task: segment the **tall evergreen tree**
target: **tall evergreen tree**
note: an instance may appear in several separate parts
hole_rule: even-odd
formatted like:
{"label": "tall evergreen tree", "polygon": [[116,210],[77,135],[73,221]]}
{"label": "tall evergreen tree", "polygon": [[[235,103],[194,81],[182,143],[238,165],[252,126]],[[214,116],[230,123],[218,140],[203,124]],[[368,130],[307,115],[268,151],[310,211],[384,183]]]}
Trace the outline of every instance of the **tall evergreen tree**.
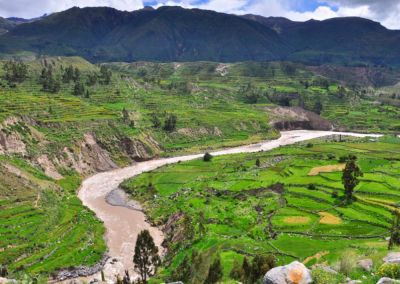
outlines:
{"label": "tall evergreen tree", "polygon": [[156,271],[157,267],[160,263],[160,259],[158,253],[158,249],[154,242],[154,241],[148,230],[143,230],[138,236],[135,247],[135,253],[133,259],[135,269],[138,273],[141,279],[142,283],[147,283],[148,277],[153,275]]}
{"label": "tall evergreen tree", "polygon": [[76,82],[74,86],[73,94],[76,96],[80,96],[80,97],[84,96],[85,92],[85,89],[82,83],[80,82]]}
{"label": "tall evergreen tree", "polygon": [[353,198],[353,193],[354,189],[359,183],[360,182],[358,178],[364,175],[356,163],[357,157],[355,156],[349,156],[344,170],[343,171],[342,178],[342,182],[344,186],[345,192],[345,198],[347,203],[351,202]]}

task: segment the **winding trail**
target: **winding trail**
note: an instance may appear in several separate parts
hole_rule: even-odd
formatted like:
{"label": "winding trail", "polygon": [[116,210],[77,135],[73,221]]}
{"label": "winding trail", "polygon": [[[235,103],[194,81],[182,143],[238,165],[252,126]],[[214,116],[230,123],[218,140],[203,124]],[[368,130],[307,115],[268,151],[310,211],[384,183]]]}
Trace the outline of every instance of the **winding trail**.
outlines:
{"label": "winding trail", "polygon": [[[106,277],[107,282],[114,283],[116,275],[124,275],[124,270],[128,270],[131,275],[135,275],[132,261],[137,234],[144,229],[149,229],[157,245],[160,246],[163,240],[163,234],[158,228],[152,227],[146,221],[146,216],[139,210],[133,210],[126,207],[110,205],[106,200],[107,195],[114,190],[125,180],[145,172],[153,170],[164,165],[201,158],[203,154],[190,155],[153,160],[137,163],[131,166],[107,172],[97,174],[84,180],[78,194],[84,205],[94,211],[99,219],[103,221],[106,228],[106,239],[110,258],[105,265],[103,270]],[[212,153],[213,156],[241,153],[248,153],[262,151],[268,151],[278,147],[316,138],[337,134],[338,135],[361,137],[379,137],[380,135],[324,131],[301,130],[281,132],[281,137],[276,140],[269,141],[217,151]],[[100,273],[99,273],[88,278],[90,279],[96,278],[101,280]]]}

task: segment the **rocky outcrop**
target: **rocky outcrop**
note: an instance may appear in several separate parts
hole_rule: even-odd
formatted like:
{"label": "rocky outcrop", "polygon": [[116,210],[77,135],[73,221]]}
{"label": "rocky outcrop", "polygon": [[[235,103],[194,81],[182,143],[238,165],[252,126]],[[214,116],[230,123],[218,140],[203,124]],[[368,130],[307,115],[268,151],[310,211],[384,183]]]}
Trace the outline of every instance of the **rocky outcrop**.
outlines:
{"label": "rocky outcrop", "polygon": [[25,124],[23,126],[22,120],[18,118],[14,117],[10,117],[4,121],[0,126],[0,154],[19,154],[26,155],[26,146],[23,140],[23,136],[20,132],[24,131]]}
{"label": "rocky outcrop", "polygon": [[108,256],[105,256],[100,262],[91,267],[82,266],[68,270],[63,270],[59,272],[58,271],[57,280],[59,281],[63,281],[69,279],[81,277],[88,276],[95,274],[103,269],[104,265],[105,265],[109,258]]}
{"label": "rocky outcrop", "polygon": [[312,278],[310,270],[306,268],[303,264],[297,261],[295,261],[287,265],[276,267],[267,272],[262,283],[267,284],[307,284],[312,283]]}
{"label": "rocky outcrop", "polygon": [[184,213],[180,212],[176,212],[169,217],[162,230],[164,234],[165,238],[162,244],[163,246],[167,248],[169,244],[183,241],[185,238],[184,230],[182,226],[180,226],[180,224],[184,217]]}
{"label": "rocky outcrop", "polygon": [[63,177],[57,170],[53,163],[49,158],[47,155],[42,155],[38,157],[37,161],[38,163],[44,171],[46,175],[56,180],[59,180],[63,178]]}
{"label": "rocky outcrop", "polygon": [[148,146],[141,141],[136,139],[124,138],[122,138],[120,144],[121,142],[121,147],[125,152],[129,158],[135,161],[140,161],[147,160],[153,157],[151,151]]}
{"label": "rocky outcrop", "polygon": [[78,145],[79,149],[73,149],[65,147],[61,155],[54,159],[54,163],[58,166],[64,168],[68,168],[73,169],[79,173],[85,175],[92,174],[90,173],[105,171],[117,168],[117,166],[112,160],[109,153],[98,144],[96,138],[93,134],[87,133],[84,137],[83,141]]}
{"label": "rocky outcrop", "polygon": [[269,113],[271,122],[269,123],[278,130],[298,130],[302,129],[311,130],[332,130],[334,125],[330,122],[324,119],[317,114],[299,107],[268,107],[264,109]]}

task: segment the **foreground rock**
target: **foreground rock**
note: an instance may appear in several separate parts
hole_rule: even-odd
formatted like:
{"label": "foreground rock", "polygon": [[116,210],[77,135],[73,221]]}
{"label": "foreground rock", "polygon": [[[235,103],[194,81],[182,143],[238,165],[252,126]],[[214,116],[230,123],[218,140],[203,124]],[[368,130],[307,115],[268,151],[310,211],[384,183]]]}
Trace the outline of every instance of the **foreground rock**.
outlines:
{"label": "foreground rock", "polygon": [[384,277],[380,279],[377,283],[378,284],[399,284],[400,282],[400,280],[396,280],[386,277]]}
{"label": "foreground rock", "polygon": [[280,266],[272,269],[268,271],[264,278],[263,283],[266,284],[307,284],[312,283],[312,278],[310,270],[306,268],[303,264],[297,261],[296,261],[284,266]]}
{"label": "foreground rock", "polygon": [[387,256],[383,258],[383,261],[386,263],[400,263],[400,252],[389,252]]}

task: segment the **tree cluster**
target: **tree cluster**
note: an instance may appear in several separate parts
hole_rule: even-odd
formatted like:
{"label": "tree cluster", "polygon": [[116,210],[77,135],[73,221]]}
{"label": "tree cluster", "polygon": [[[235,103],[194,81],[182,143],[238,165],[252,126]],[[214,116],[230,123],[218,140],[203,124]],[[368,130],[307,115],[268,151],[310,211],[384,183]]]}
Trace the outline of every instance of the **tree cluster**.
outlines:
{"label": "tree cluster", "polygon": [[53,74],[53,70],[51,65],[47,67],[45,67],[42,69],[40,77],[39,76],[39,81],[42,86],[42,91],[53,93],[56,93],[60,91],[61,87],[61,83],[59,78]]}
{"label": "tree cluster", "polygon": [[276,265],[274,256],[272,255],[262,256],[264,255],[256,255],[250,263],[247,257],[244,258],[242,263],[236,260],[235,261],[232,269],[230,273],[230,277],[245,284],[249,284],[256,283],[263,278],[266,273]]}
{"label": "tree cluster", "polygon": [[27,78],[28,72],[28,68],[26,64],[21,61],[14,61],[10,60],[10,61],[5,62],[3,66],[3,69],[5,73],[5,78],[8,82],[10,86],[11,85],[17,83],[21,83]]}
{"label": "tree cluster", "polygon": [[161,126],[163,130],[168,132],[172,132],[176,130],[177,118],[178,117],[174,114],[165,114],[164,124],[162,126],[162,123],[159,117],[156,113],[153,113],[151,116],[152,127],[155,128],[161,128]]}
{"label": "tree cluster", "polygon": [[111,83],[112,76],[112,72],[107,66],[103,65],[101,65],[100,70],[100,79],[102,83],[103,84],[107,85]]}
{"label": "tree cluster", "polygon": [[75,68],[71,65],[65,69],[62,76],[62,81],[67,84],[71,82],[72,81],[76,83],[80,80],[81,76],[81,74],[80,70],[76,67]]}

